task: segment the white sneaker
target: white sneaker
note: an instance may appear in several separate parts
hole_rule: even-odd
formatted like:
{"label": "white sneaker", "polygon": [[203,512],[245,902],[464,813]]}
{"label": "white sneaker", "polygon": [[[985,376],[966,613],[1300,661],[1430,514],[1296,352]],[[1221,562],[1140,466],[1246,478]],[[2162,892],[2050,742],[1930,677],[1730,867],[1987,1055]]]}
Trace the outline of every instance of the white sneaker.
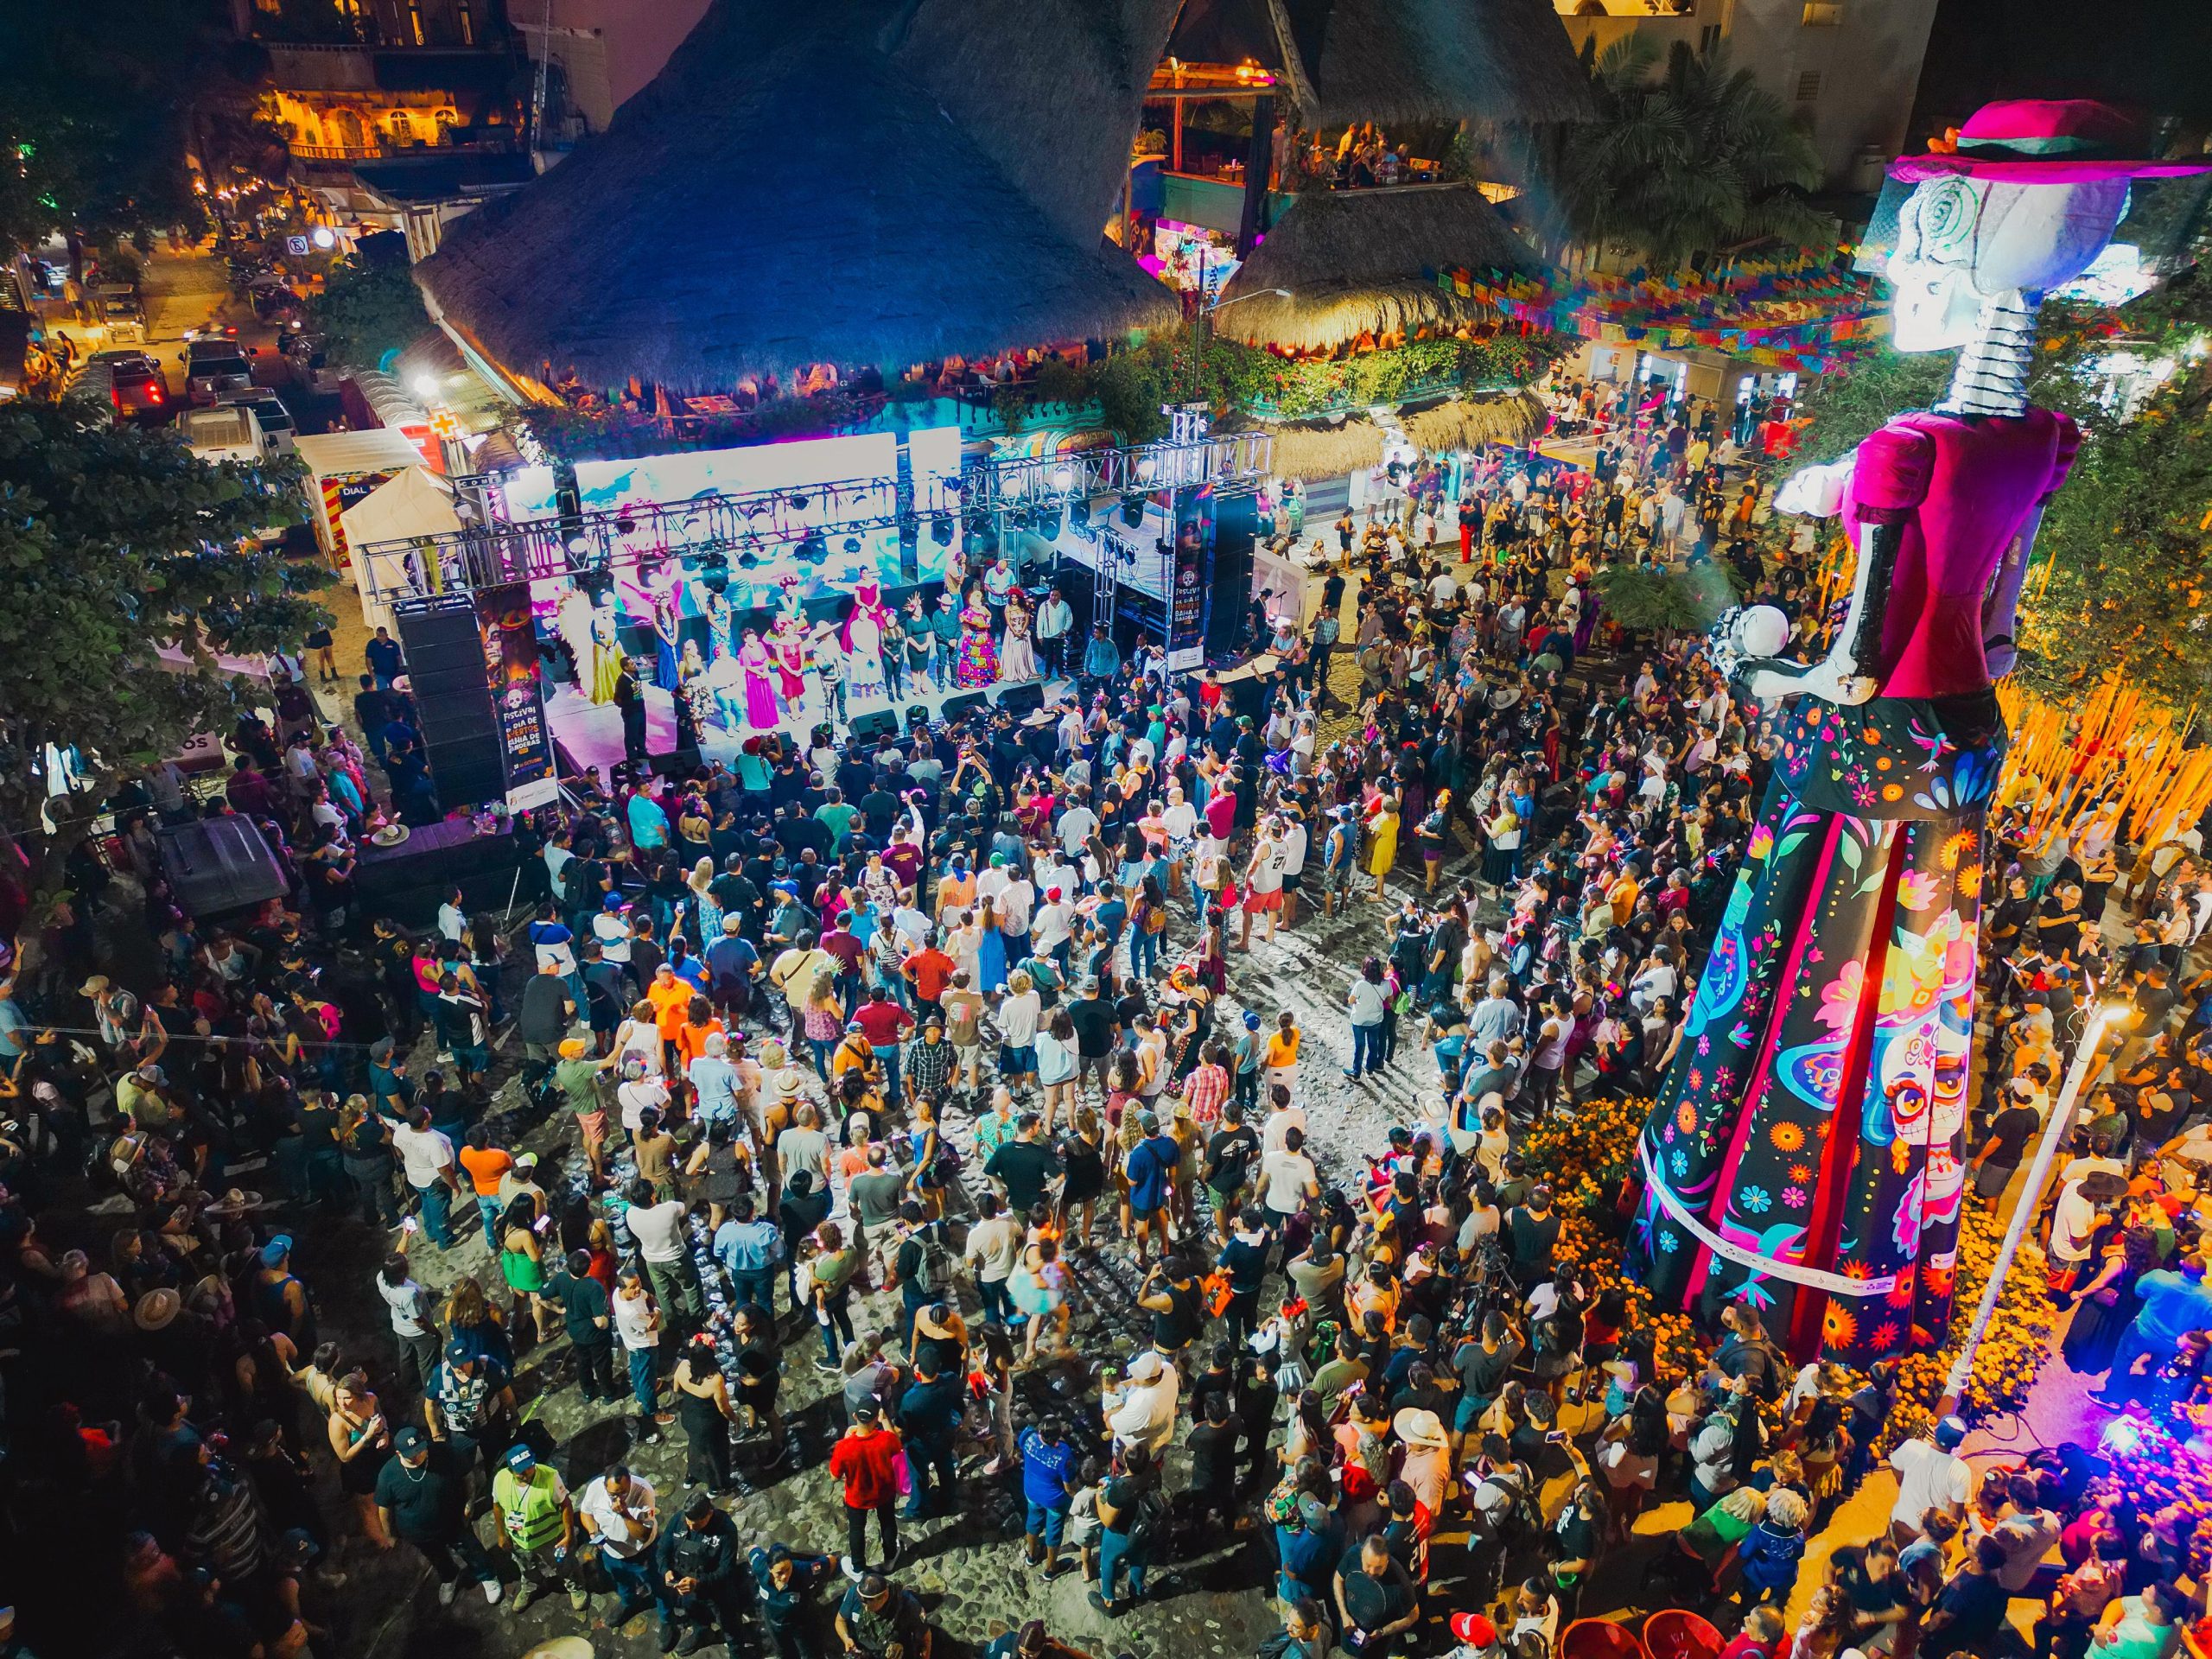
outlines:
{"label": "white sneaker", "polygon": [[480,1587],[487,1604],[497,1605],[503,1597],[503,1586],[499,1580],[481,1581]]}
{"label": "white sneaker", "polygon": [[450,1606],[454,1599],[457,1586],[453,1582],[440,1582],[437,1592],[438,1603],[442,1606]]}

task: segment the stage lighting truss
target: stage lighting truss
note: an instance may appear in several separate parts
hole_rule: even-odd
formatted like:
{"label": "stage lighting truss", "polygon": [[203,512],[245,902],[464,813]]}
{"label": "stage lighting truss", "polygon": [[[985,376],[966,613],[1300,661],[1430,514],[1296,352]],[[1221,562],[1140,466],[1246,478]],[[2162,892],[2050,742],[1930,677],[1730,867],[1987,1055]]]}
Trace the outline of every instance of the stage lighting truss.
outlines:
{"label": "stage lighting truss", "polygon": [[[1236,433],[1141,445],[1000,458],[969,465],[959,474],[930,474],[906,486],[889,477],[839,480],[796,488],[706,495],[681,501],[626,504],[620,509],[508,523],[482,510],[486,480],[455,480],[461,496],[479,505],[478,521],[438,537],[355,546],[369,593],[386,602],[423,595],[424,569],[445,572],[444,591],[590,575],[601,587],[613,574],[674,557],[696,562],[714,555],[741,569],[753,570],[789,551],[820,565],[833,539],[849,556],[866,546],[868,537],[927,522],[932,541],[949,546],[957,521],[978,531],[1015,512],[1049,524],[1066,508],[1121,504],[1126,512],[1147,498],[1179,489],[1255,484],[1272,471],[1272,439],[1266,433]],[[1066,521],[1085,533],[1088,511],[1077,511]]]}

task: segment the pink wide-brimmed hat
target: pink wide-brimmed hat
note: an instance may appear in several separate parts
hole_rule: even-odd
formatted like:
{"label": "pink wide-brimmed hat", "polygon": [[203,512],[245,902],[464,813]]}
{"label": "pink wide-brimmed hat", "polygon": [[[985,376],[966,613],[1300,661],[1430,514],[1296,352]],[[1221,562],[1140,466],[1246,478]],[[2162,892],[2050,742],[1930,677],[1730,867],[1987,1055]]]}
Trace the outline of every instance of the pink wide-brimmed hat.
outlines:
{"label": "pink wide-brimmed hat", "polygon": [[2018,100],[1994,101],[1981,107],[1958,130],[1955,153],[1929,153],[1897,158],[1887,169],[1890,178],[1907,182],[1953,175],[2024,183],[2069,184],[2130,177],[2169,178],[2212,172],[2212,158],[2172,161],[2144,158],[2145,136],[2139,124],[2117,109],[2095,100]]}

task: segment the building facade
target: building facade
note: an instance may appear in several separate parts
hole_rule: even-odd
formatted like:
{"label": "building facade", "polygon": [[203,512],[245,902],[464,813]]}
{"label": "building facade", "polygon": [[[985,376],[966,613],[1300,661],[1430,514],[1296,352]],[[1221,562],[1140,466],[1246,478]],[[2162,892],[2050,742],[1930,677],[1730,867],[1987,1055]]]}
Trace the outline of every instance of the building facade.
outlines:
{"label": "building facade", "polygon": [[1725,42],[1733,66],[1746,69],[1795,115],[1813,137],[1829,189],[1868,194],[1879,188],[1884,164],[1904,149],[1937,0],[1554,0],[1578,51],[1592,41],[1598,54],[1631,34],[1650,41],[1663,54],[1679,41],[1699,52]]}

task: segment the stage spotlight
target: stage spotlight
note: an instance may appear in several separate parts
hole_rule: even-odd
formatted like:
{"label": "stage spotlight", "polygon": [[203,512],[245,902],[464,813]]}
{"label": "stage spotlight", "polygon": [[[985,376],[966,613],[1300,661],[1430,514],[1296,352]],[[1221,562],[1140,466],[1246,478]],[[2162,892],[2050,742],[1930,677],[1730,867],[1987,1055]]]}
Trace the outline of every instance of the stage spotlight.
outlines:
{"label": "stage spotlight", "polygon": [[617,518],[614,527],[617,533],[626,537],[634,532],[638,527],[635,520],[626,515]]}
{"label": "stage spotlight", "polygon": [[848,556],[858,555],[861,550],[862,544],[858,537],[849,536],[842,542],[842,550]]}
{"label": "stage spotlight", "polygon": [[1065,493],[1073,488],[1076,480],[1075,468],[1063,462],[1052,468],[1050,477],[1051,486],[1056,492]]}
{"label": "stage spotlight", "polygon": [[579,572],[575,580],[577,589],[595,607],[611,593],[613,586],[612,574],[601,567]]}
{"label": "stage spotlight", "polygon": [[720,594],[726,593],[730,580],[728,558],[723,553],[715,552],[702,556],[698,563],[699,579],[712,594]]}
{"label": "stage spotlight", "polygon": [[1121,516],[1125,525],[1134,528],[1141,526],[1144,519],[1147,498],[1141,494],[1128,494],[1122,498],[1121,505]]}
{"label": "stage spotlight", "polygon": [[748,537],[740,547],[736,560],[739,568],[747,570],[754,569],[760,564],[760,550],[757,540]]}
{"label": "stage spotlight", "polygon": [[940,515],[932,518],[930,528],[931,538],[939,547],[950,546],[953,539],[953,525],[950,516]]}
{"label": "stage spotlight", "polygon": [[581,557],[590,552],[592,544],[588,537],[581,534],[569,537],[565,543],[565,549],[571,556]]}
{"label": "stage spotlight", "polygon": [[957,497],[962,494],[965,488],[964,481],[959,474],[946,475],[942,480],[941,487],[946,493]]}
{"label": "stage spotlight", "polygon": [[807,510],[810,503],[810,499],[805,493],[794,493],[788,498],[790,505],[795,511],[803,512]]}
{"label": "stage spotlight", "polygon": [[826,542],[819,531],[810,531],[799,542],[796,550],[796,557],[802,562],[818,566],[825,562],[827,554]]}
{"label": "stage spotlight", "polygon": [[1140,483],[1149,483],[1157,474],[1158,465],[1156,458],[1149,454],[1138,457],[1135,467],[1135,476]]}

